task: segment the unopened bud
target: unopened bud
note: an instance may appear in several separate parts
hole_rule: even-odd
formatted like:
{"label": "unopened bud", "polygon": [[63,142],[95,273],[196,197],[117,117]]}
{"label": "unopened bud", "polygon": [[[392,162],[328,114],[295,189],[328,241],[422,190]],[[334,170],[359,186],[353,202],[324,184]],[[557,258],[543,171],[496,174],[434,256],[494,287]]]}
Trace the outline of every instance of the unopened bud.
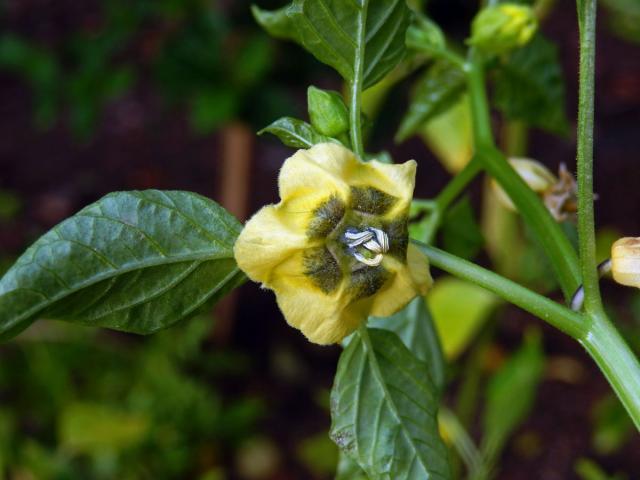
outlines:
{"label": "unopened bud", "polygon": [[611,258],[611,268],[614,280],[620,284],[640,288],[640,237],[625,237],[618,240],[612,245]]}
{"label": "unopened bud", "polygon": [[488,53],[497,54],[504,53],[527,44],[537,30],[537,20],[532,9],[528,6],[509,3],[505,3],[483,9],[477,14],[472,23],[472,34],[467,42]]}
{"label": "unopened bud", "polygon": [[[512,158],[508,161],[518,174],[533,191],[541,195],[547,191],[558,182],[558,179],[541,163],[531,159],[523,158]],[[495,195],[503,206],[515,212],[516,208],[505,191],[499,186],[494,179],[491,182]]]}
{"label": "unopened bud", "polygon": [[345,132],[349,129],[349,116],[348,111],[340,94],[334,91],[319,89],[311,85],[307,90],[308,106],[308,110],[311,124],[321,134],[332,137],[339,135]]}

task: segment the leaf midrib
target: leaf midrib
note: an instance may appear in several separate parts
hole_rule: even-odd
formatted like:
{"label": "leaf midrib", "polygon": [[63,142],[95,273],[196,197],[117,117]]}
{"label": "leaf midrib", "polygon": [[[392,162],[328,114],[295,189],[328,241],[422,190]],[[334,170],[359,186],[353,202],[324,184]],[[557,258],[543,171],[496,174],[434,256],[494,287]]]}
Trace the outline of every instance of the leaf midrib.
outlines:
{"label": "leaf midrib", "polygon": [[417,458],[425,472],[429,473],[425,461],[419,453],[419,451],[412,437],[407,431],[402,417],[387,387],[379,365],[377,359],[375,352],[368,333],[364,328],[358,332],[365,346],[366,354],[370,362],[373,374],[383,391],[385,399],[389,405],[391,412],[400,426],[401,431],[413,449],[414,453],[414,460]]}
{"label": "leaf midrib", "polygon": [[7,322],[7,329],[14,327],[20,322],[25,320],[36,314],[43,309],[49,304],[54,303],[72,294],[105,280],[134,271],[153,267],[191,261],[198,261],[202,262],[229,259],[233,258],[233,252],[224,252],[224,254],[214,254],[204,256],[200,253],[184,255],[178,255],[174,257],[167,257],[157,258],[150,261],[143,261],[132,266],[110,271],[90,277],[72,288],[64,290],[59,295],[53,296],[47,296],[41,291],[30,288],[21,287],[1,293],[0,298],[10,293],[22,290],[34,292],[47,298],[48,299],[25,311],[20,315]]}
{"label": "leaf midrib", "polygon": [[308,148],[310,148],[314,145],[305,138],[298,134],[293,130],[288,130],[285,128],[278,125],[274,127],[273,124],[263,130],[270,128],[274,130],[278,130],[294,138],[304,144]]}
{"label": "leaf midrib", "polygon": [[[96,322],[110,315],[134,308],[141,305],[149,302],[159,297],[172,288],[180,284],[196,270],[203,262],[197,261],[193,261],[185,271],[176,276],[170,281],[153,292],[149,295],[141,299],[135,301],[127,302],[111,310],[107,310],[97,315],[91,317],[87,317],[87,320]],[[93,308],[97,302],[93,302],[77,313],[78,316],[83,316],[83,314]],[[103,295],[97,300],[100,301],[110,292],[113,285],[110,285]],[[180,262],[184,264],[189,262]],[[137,270],[141,271],[144,269],[139,269]],[[117,277],[112,277],[113,279]]]}

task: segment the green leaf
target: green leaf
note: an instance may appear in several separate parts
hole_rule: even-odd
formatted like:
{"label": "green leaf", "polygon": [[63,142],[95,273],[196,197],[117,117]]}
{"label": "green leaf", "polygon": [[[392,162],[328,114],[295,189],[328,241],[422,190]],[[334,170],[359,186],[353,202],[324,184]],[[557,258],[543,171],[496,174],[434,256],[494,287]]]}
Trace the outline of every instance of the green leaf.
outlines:
{"label": "green leaf", "polygon": [[523,120],[529,124],[557,134],[566,134],[569,126],[565,111],[565,86],[556,46],[538,33],[526,46],[513,52],[503,64],[498,68],[495,80],[494,102],[497,108],[501,110],[507,118],[515,120]]}
{"label": "green leaf", "polygon": [[445,112],[433,119],[421,129],[420,135],[424,141],[447,171],[453,174],[462,170],[472,157],[473,153],[473,140],[470,101],[469,97],[465,92],[460,99]]}
{"label": "green leaf", "polygon": [[336,475],[335,480],[368,480],[368,478],[362,469],[352,460],[348,456],[342,452],[340,452]]}
{"label": "green leaf", "polygon": [[302,148],[306,149],[311,147],[316,144],[329,142],[340,143],[336,140],[318,133],[311,125],[301,120],[290,117],[284,117],[277,120],[268,126],[259,131],[258,134],[270,133],[278,137],[284,145],[295,148]]}
{"label": "green leaf", "polygon": [[398,335],[408,349],[420,360],[426,362],[430,372],[430,376],[437,388],[438,392],[442,392],[445,380],[445,363],[439,338],[430,312],[423,297],[416,297],[401,311],[389,317],[370,317],[368,325],[373,328],[379,328],[392,331]]}
{"label": "green leaf", "polygon": [[425,53],[436,56],[446,49],[446,42],[444,34],[438,25],[429,18],[421,14],[415,16],[415,21],[408,29],[406,35],[406,43],[407,47]]}
{"label": "green leaf", "polygon": [[464,73],[456,66],[446,61],[439,61],[426,71],[424,75],[419,79],[415,87],[415,92],[408,110],[402,121],[395,138],[396,142],[402,142],[411,136],[432,119],[445,112],[459,101],[465,90],[466,81]]}
{"label": "green leaf", "polygon": [[241,229],[240,223],[212,200],[189,192],[148,190],[109,194],[55,227],[32,245],[0,281],[0,335],[8,337],[16,334],[39,317],[64,320],[92,326],[100,326],[137,333],[149,333],[165,328],[197,311],[203,304],[218,298],[244,281],[244,276],[237,267],[233,255],[233,245]]}
{"label": "green leaf", "polygon": [[454,358],[462,352],[480,329],[499,302],[498,298],[490,292],[472,283],[452,277],[446,277],[438,279],[426,298],[437,327],[445,354],[447,358]]}
{"label": "green leaf", "polygon": [[288,5],[279,9],[271,11],[264,10],[255,5],[251,5],[251,11],[258,24],[270,35],[276,38],[287,40],[291,40],[299,42],[297,32],[293,21],[287,14],[290,7]]}
{"label": "green leaf", "polygon": [[439,436],[437,420],[438,403],[436,390],[430,379],[430,373],[426,364],[415,357],[394,333],[378,329],[359,330],[341,356],[331,396],[332,425],[331,436],[344,453],[359,464],[371,480],[403,479],[408,480],[451,479],[447,448]]}
{"label": "green leaf", "polygon": [[482,449],[488,458],[496,458],[505,443],[513,432],[528,416],[533,406],[538,385],[542,378],[545,360],[539,332],[528,332],[523,345],[519,349],[500,369],[492,378],[488,386],[485,410],[483,417],[484,435]]}
{"label": "green leaf", "polygon": [[468,196],[465,196],[450,208],[446,213],[442,227],[442,232],[443,248],[447,251],[453,254],[466,259],[470,259],[478,254],[484,244],[484,238],[479,226],[476,221],[474,211]]}
{"label": "green leaf", "polygon": [[356,0],[352,1],[334,0],[294,0],[286,12],[297,28],[297,41],[320,61],[334,68],[348,81],[353,81],[355,77],[361,77],[363,90],[370,87],[383,78],[401,59],[405,50],[405,35],[410,19],[410,13],[405,0]]}

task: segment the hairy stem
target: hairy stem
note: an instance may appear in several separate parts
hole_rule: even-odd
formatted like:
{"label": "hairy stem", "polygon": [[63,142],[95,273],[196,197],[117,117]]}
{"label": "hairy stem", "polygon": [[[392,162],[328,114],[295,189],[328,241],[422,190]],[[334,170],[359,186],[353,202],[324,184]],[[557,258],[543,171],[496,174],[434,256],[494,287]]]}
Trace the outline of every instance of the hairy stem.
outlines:
{"label": "hairy stem", "polygon": [[580,20],[579,104],[577,136],[578,215],[579,248],[585,297],[585,311],[590,312],[602,311],[602,307],[599,289],[599,277],[597,270],[595,243],[593,199],[593,143],[595,44],[596,0],[585,0],[578,3],[578,13]]}
{"label": "hairy stem", "polygon": [[594,213],[593,208],[593,137],[596,4],[596,0],[577,0],[578,16],[580,30],[579,103],[577,142],[578,200],[578,227],[580,256],[585,297],[584,302],[586,315],[590,322],[587,334],[581,342],[600,368],[625,407],[636,427],[640,431],[640,363],[620,334],[604,313],[599,288],[599,277],[595,249]]}
{"label": "hairy stem", "polygon": [[485,88],[482,60],[472,53],[468,69],[468,86],[470,92],[476,154],[485,169],[502,187],[509,196],[547,254],[554,269],[567,302],[581,283],[580,269],[577,255],[573,247],[559,225],[551,216],[538,197],[527,185],[511,166],[503,154],[495,147],[491,130],[491,122]]}

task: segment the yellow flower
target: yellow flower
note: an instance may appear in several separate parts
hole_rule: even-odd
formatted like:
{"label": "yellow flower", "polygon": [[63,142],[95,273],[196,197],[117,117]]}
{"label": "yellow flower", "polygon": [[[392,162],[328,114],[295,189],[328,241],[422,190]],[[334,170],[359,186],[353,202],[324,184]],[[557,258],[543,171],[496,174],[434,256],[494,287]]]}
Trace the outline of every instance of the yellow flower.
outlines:
{"label": "yellow flower", "polygon": [[612,245],[611,260],[611,268],[613,277],[616,282],[623,285],[640,288],[640,237],[625,237],[618,240]]}
{"label": "yellow flower", "polygon": [[374,160],[367,163],[360,162],[350,150],[336,144],[325,143],[297,152],[285,161],[279,175],[280,204],[265,206],[247,222],[234,247],[235,257],[240,267],[250,278],[275,292],[278,304],[288,323],[301,331],[310,341],[320,344],[337,343],[352,332],[369,316],[388,316],[398,311],[418,294],[424,294],[432,283],[426,257],[408,241],[407,218],[414,187],[416,163],[410,160],[401,165],[384,164]]}

